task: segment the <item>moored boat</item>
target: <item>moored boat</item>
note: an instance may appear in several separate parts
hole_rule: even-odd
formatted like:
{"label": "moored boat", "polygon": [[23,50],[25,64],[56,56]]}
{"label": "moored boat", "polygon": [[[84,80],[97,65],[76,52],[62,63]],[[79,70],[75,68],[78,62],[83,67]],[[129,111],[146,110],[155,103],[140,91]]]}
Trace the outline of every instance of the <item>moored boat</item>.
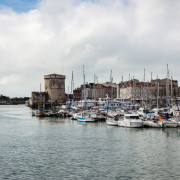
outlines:
{"label": "moored boat", "polygon": [[146,120],[148,121],[144,121],[143,124],[144,127],[148,127],[157,128],[161,128],[161,123],[160,125],[159,121],[151,120]]}
{"label": "moored boat", "polygon": [[86,112],[82,112],[82,113],[77,114],[77,120],[81,122],[95,122],[96,120],[95,119],[91,117],[91,114]]}
{"label": "moored boat", "polygon": [[143,123],[141,119],[140,119],[138,114],[124,114],[124,117],[120,120],[118,122],[118,126],[125,127],[143,127]]}
{"label": "moored boat", "polygon": [[38,117],[45,117],[46,116],[45,112],[41,109],[37,112],[36,112],[35,116]]}
{"label": "moored boat", "polygon": [[178,123],[174,121],[166,120],[162,120],[160,123],[162,127],[167,128],[174,128],[178,127]]}
{"label": "moored boat", "polygon": [[118,126],[118,122],[115,118],[115,117],[112,116],[110,117],[111,116],[107,117],[106,121],[107,125],[116,126]]}

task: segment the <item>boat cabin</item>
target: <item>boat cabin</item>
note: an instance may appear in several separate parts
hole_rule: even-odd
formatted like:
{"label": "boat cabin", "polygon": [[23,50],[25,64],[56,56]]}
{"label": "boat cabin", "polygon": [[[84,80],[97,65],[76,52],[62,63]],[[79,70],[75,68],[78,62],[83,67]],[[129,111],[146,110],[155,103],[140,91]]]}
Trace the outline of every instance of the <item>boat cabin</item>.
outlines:
{"label": "boat cabin", "polygon": [[130,120],[139,119],[139,115],[137,114],[125,114],[124,117],[126,120]]}

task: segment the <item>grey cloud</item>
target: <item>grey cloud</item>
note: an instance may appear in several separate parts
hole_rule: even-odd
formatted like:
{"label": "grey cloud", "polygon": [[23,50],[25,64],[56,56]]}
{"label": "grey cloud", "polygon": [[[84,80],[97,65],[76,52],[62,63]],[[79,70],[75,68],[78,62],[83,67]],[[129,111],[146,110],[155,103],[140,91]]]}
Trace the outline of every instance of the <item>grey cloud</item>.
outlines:
{"label": "grey cloud", "polygon": [[13,96],[17,94],[28,95],[34,90],[39,90],[39,84],[43,82],[43,75],[51,73],[62,73],[62,69],[67,78],[66,81],[66,87],[70,86],[71,76],[71,71],[74,70],[75,84],[77,86],[83,82],[82,77],[82,65],[85,64],[86,77],[86,81],[93,82],[94,72],[98,77],[99,82],[108,81],[111,68],[113,71],[114,81],[120,82],[122,74],[127,81],[129,74],[143,80],[143,69],[146,68],[147,74],[147,79],[150,79],[150,73],[153,72],[153,77],[158,76],[164,78],[166,73],[166,64],[168,63],[174,79],[179,79],[179,62],[180,56],[179,52],[180,46],[180,2],[168,0],[153,0],[149,1],[139,0],[129,0],[125,3],[121,0],[84,1],[76,0],[61,1],[57,0],[43,0],[38,4],[38,8],[30,11],[26,13],[18,14],[10,10],[2,9],[0,13],[0,93]]}

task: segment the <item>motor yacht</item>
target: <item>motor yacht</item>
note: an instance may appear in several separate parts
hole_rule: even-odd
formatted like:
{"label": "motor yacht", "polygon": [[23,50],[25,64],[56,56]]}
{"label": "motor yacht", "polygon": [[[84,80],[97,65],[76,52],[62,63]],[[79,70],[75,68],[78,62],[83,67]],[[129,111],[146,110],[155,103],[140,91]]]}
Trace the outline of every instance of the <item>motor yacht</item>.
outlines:
{"label": "motor yacht", "polygon": [[124,117],[118,121],[118,126],[125,127],[143,127],[143,123],[141,119],[140,119],[138,114],[124,114]]}

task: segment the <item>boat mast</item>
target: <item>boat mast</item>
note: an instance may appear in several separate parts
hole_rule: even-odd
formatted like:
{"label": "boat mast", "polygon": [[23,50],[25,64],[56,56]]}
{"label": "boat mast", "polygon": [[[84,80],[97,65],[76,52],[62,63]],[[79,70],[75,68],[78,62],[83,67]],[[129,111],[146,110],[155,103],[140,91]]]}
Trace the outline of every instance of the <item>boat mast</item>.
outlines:
{"label": "boat mast", "polygon": [[52,78],[51,81],[51,86],[50,84],[51,88],[51,109],[52,107]]}
{"label": "boat mast", "polygon": [[112,69],[111,71],[110,77],[111,89],[110,98],[112,99],[113,92],[112,81]]}
{"label": "boat mast", "polygon": [[168,63],[167,65],[167,75],[166,88],[166,106],[168,109],[169,105],[169,76]]}
{"label": "boat mast", "polygon": [[69,102],[69,84],[68,86],[68,95],[67,98]]}
{"label": "boat mast", "polygon": [[41,82],[40,85],[40,92],[38,105],[38,110],[40,110],[41,106]]}
{"label": "boat mast", "polygon": [[133,86],[132,90],[133,100],[133,106],[134,104],[135,99],[134,96],[135,98],[135,93],[134,80],[134,75],[133,77]]}
{"label": "boat mast", "polygon": [[171,105],[173,105],[173,83],[172,74],[171,77]]}
{"label": "boat mast", "polygon": [[150,118],[151,120],[152,112],[152,73],[151,71],[151,76],[150,89],[150,103],[149,101],[150,105]]}
{"label": "boat mast", "polygon": [[[131,78],[129,73],[129,85],[128,86],[129,86],[129,91],[128,91],[128,94],[126,98],[129,97],[129,108],[131,103],[132,104],[132,101],[130,100],[131,99],[131,95],[133,95],[131,94],[131,82],[130,82],[130,78]],[[125,93],[124,93],[125,94]],[[125,96],[125,95],[124,95]]]}
{"label": "boat mast", "polygon": [[94,73],[94,90],[93,97],[94,95],[93,99],[95,100],[96,99],[95,94],[95,79],[96,77]]}
{"label": "boat mast", "polygon": [[73,72],[72,70],[72,74],[71,85],[71,94],[73,94],[74,86],[74,77]]}
{"label": "boat mast", "polygon": [[84,85],[83,90],[84,88],[84,105],[86,111],[86,91],[85,82],[85,78],[84,65],[83,66],[83,73]]}
{"label": "boat mast", "polygon": [[144,93],[145,81],[145,68],[144,70],[144,75],[142,87],[142,108],[144,105],[144,99],[145,91]]}
{"label": "boat mast", "polygon": [[157,79],[157,116],[158,114],[159,102],[159,81]]}
{"label": "boat mast", "polygon": [[153,92],[152,83],[152,71],[151,74],[151,85],[150,83],[151,87],[150,98],[150,108],[152,108],[152,90]]}
{"label": "boat mast", "polygon": [[[122,95],[121,95],[121,91],[120,90],[120,95],[118,96],[123,96],[122,97],[123,99],[123,106],[124,104],[124,94],[122,92]],[[123,88],[123,75],[122,77],[121,88]]]}
{"label": "boat mast", "polygon": [[143,89],[144,95],[144,104],[146,107],[146,103],[147,99],[145,91],[146,89],[145,76],[145,67],[144,69],[144,91]]}
{"label": "boat mast", "polygon": [[136,105],[137,98],[136,100],[137,94],[136,82],[134,78],[134,88],[135,98],[135,102],[134,102]]}

